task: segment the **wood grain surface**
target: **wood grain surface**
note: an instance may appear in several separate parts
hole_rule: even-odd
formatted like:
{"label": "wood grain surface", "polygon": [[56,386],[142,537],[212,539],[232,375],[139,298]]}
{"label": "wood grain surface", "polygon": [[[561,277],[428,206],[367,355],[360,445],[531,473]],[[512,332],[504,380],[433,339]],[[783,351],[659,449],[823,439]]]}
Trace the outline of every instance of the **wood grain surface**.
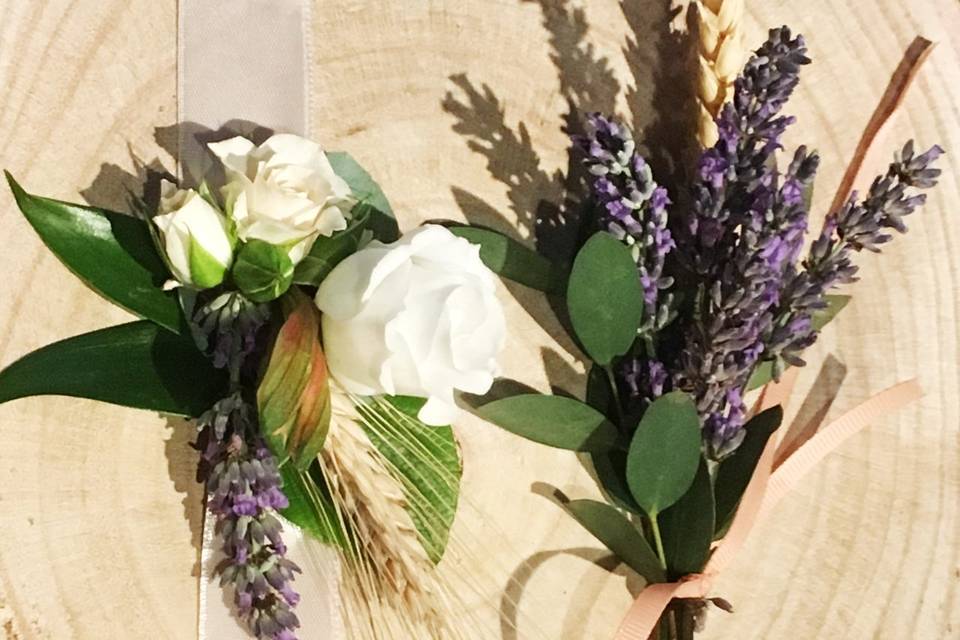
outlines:
{"label": "wood grain surface", "polygon": [[[918,33],[939,43],[884,144],[891,150],[908,137],[947,148],[945,178],[911,228],[881,256],[865,256],[854,300],[811,351],[792,412],[802,422],[841,411],[896,381],[918,375],[928,394],[919,404],[859,435],[832,457],[756,531],[744,553],[715,587],[737,612],[711,614],[703,639],[960,638],[960,350],[957,345],[960,304],[960,171],[960,5],[954,0],[748,0],[747,41],[759,45],[768,27],[787,23],[806,34],[814,60],[789,110],[800,118],[788,142],[815,146],[825,157],[815,201],[819,219],[900,54]],[[635,124],[662,175],[680,175],[690,128],[686,21],[662,0],[409,0],[389,2],[331,0],[314,5],[313,134],[323,145],[353,153],[384,186],[405,229],[431,218],[457,218],[487,224],[557,251],[567,216],[570,159],[565,131],[590,110],[615,110]],[[54,397],[21,400],[0,408],[0,627],[4,639],[195,638],[200,494],[195,483],[191,425],[86,401]],[[0,0],[0,161],[32,192],[125,210],[128,194],[154,188],[157,172],[172,171],[176,118],[176,8],[173,0]],[[470,578],[463,599],[489,630],[481,638],[610,639],[637,582],[550,501],[553,486],[576,498],[597,494],[574,455],[532,445],[467,416],[458,427],[465,455],[465,498],[444,572]],[[86,289],[44,248],[4,190],[0,205],[0,366],[55,339],[124,321],[127,316]],[[505,374],[545,390],[552,385],[580,393],[584,366],[569,341],[550,338],[562,334],[546,300],[513,284],[501,290],[511,324]]]}

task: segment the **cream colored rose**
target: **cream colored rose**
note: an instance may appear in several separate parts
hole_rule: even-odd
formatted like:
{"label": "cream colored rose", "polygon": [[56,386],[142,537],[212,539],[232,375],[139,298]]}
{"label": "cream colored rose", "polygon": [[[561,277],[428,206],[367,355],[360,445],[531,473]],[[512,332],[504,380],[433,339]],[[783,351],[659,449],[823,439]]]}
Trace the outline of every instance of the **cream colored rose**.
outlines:
{"label": "cream colored rose", "polygon": [[488,392],[498,371],[497,358],[505,342],[505,319],[495,292],[495,275],[480,261],[479,248],[441,226],[427,225],[407,234],[389,246],[376,242],[342,261],[322,283],[315,299],[321,315],[323,344],[331,373],[347,391],[359,395],[389,394],[418,396],[428,398],[418,417],[431,426],[449,424],[457,414],[454,389],[479,394]]}
{"label": "cream colored rose", "polygon": [[347,227],[346,219],[354,202],[349,185],[336,174],[322,149],[314,142],[292,134],[275,134],[258,147],[242,136],[209,145],[210,150],[223,162],[228,183],[222,189],[227,211],[236,224],[237,234],[241,240],[258,239],[275,245],[288,247],[291,258],[295,264],[306,255],[319,235],[328,236]]}
{"label": "cream colored rose", "polygon": [[229,232],[228,221],[217,209],[205,200],[195,190],[181,190],[171,183],[164,180],[161,185],[161,196],[159,214],[152,219],[160,231],[167,260],[177,282],[203,289],[215,287],[221,283],[233,260],[233,243]]}

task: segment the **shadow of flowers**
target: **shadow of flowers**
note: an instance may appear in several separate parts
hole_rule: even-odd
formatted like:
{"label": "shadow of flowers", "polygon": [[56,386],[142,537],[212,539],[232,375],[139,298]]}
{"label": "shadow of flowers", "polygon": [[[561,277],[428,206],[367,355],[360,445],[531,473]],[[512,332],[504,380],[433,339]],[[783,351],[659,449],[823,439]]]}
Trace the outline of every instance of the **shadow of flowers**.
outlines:
{"label": "shadow of flowers", "polygon": [[[625,91],[630,111],[621,118],[631,125],[660,182],[668,187],[674,200],[678,198],[695,147],[692,66],[694,62],[691,31],[676,23],[684,17],[689,27],[694,16],[685,14],[669,0],[625,0],[619,5],[629,32],[621,49],[631,78],[627,87],[622,87],[611,62],[589,41],[590,31],[585,9],[568,0],[520,0],[539,5],[544,29],[549,33],[550,58],[557,72],[559,91],[567,107],[555,125],[566,135],[580,134],[585,114],[596,111],[613,114],[621,91]],[[443,109],[455,119],[451,128],[465,139],[469,148],[484,157],[489,174],[505,186],[512,216],[505,215],[480,197],[460,187],[451,187],[454,197],[467,221],[531,240],[542,255],[558,263],[570,263],[583,238],[592,231],[587,214],[585,172],[577,151],[569,148],[564,169],[551,172],[545,169],[526,122],[508,123],[504,101],[491,86],[476,81],[461,73],[450,77],[453,87],[442,100]],[[527,312],[552,336],[562,336],[559,346],[579,357],[574,341],[557,328],[569,328],[563,300],[552,296],[545,304],[541,295],[508,283],[508,288]]]}

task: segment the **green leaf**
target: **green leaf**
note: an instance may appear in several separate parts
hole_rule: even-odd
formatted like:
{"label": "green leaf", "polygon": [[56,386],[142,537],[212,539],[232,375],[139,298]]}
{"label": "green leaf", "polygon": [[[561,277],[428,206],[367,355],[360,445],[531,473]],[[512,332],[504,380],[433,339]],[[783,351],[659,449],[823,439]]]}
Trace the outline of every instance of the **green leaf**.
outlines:
{"label": "green leaf", "polygon": [[0,372],[0,403],[23,397],[43,395],[59,395],[86,398],[131,407],[190,417],[198,416],[226,393],[226,381],[222,372],[213,368],[209,360],[197,350],[192,340],[169,332],[149,321],[136,321],[81,335],[54,343],[25,356]]}
{"label": "green leaf", "polygon": [[674,504],[663,512],[658,519],[663,541],[665,555],[671,579],[678,579],[683,576],[702,571],[710,554],[710,547],[713,539],[715,516],[714,493],[709,471],[705,461],[701,460],[695,479],[687,492]]}
{"label": "green leaf", "polygon": [[[840,313],[849,303],[851,295],[825,295],[827,307],[814,313],[812,320],[812,325],[815,331],[820,331]],[[747,390],[753,390],[761,387],[773,380],[773,361],[766,360],[760,363],[754,371],[747,385]]]}
{"label": "green leaf", "polygon": [[330,237],[321,236],[317,239],[308,255],[296,265],[293,279],[294,283],[303,285],[318,286],[329,273],[343,260],[357,251],[361,245],[370,217],[370,208],[359,204],[357,208],[362,210],[351,221],[347,229]]}
{"label": "green leaf", "polygon": [[587,404],[607,416],[610,421],[615,423],[618,419],[617,412],[617,399],[611,386],[611,381],[607,369],[598,365],[593,365],[590,369],[587,379],[585,397]]}
{"label": "green leaf", "polygon": [[480,407],[478,412],[481,417],[511,432],[536,442],[558,448],[577,451],[600,452],[613,448],[617,439],[617,429],[605,416],[586,404],[572,398],[537,394],[521,394],[492,402]]}
{"label": "green leaf", "polygon": [[319,313],[309,297],[295,289],[282,299],[285,319],[274,342],[264,374],[257,390],[257,401],[261,430],[270,448],[281,462],[290,459],[295,467],[302,471],[310,467],[320,452],[329,430],[332,410],[328,372],[320,341]]}
{"label": "green leaf", "polygon": [[616,449],[604,452],[583,454],[587,457],[588,470],[594,478],[605,498],[619,508],[638,514],[643,512],[631,494],[626,479],[626,452]]}
{"label": "green leaf", "polygon": [[425,401],[420,398],[398,397],[363,398],[356,405],[366,434],[384,457],[403,488],[408,504],[408,511],[418,531],[420,540],[431,560],[436,564],[442,558],[456,513],[462,469],[457,445],[451,427],[426,426],[415,417]]}
{"label": "green leaf", "polygon": [[632,569],[645,578],[648,583],[665,583],[666,577],[659,560],[647,541],[635,526],[620,512],[612,506],[594,500],[576,500],[565,504],[566,508],[576,520]]}
{"label": "green leaf", "polygon": [[[388,243],[395,241],[400,237],[399,229],[392,209],[383,191],[368,173],[347,152],[328,152],[327,156],[336,174],[345,180],[350,187],[354,196],[359,202],[358,206],[366,205],[369,209],[369,227],[373,232],[375,237],[383,242]],[[354,218],[359,215],[355,207]]]}
{"label": "green leaf", "polygon": [[6,176],[19,208],[49,249],[62,261],[64,265],[92,289],[113,303],[141,317],[152,321],[173,332],[180,332],[182,327],[181,313],[175,297],[161,288],[170,274],[157,252],[147,222],[134,217],[40,197],[27,194],[7,171]]}
{"label": "green leaf", "polygon": [[684,392],[671,392],[660,397],[648,407],[631,441],[628,453],[626,469],[627,483],[634,498],[647,514],[653,517],[677,501],[691,486],[700,463],[701,439],[700,421],[692,398]]}
{"label": "green leaf", "polygon": [[587,353],[597,364],[608,365],[614,358],[627,352],[635,340],[642,313],[642,292],[636,265],[628,248],[607,232],[598,232],[587,241],[575,259],[567,290],[567,303],[571,322],[577,337]]}
{"label": "green leaf", "polygon": [[493,230],[474,226],[458,225],[450,225],[449,229],[452,233],[480,246],[480,257],[489,269],[501,276],[537,290],[549,293],[562,293],[566,280],[566,274],[551,261],[517,241]]}
{"label": "green leaf", "polygon": [[253,302],[262,303],[271,301],[279,297],[289,289],[293,279],[294,267],[286,248],[270,244],[260,240],[250,240],[242,246],[237,254],[233,269],[233,279],[238,288]]}
{"label": "green leaf", "polygon": [[283,490],[289,501],[289,507],[281,511],[281,515],[298,526],[316,539],[345,551],[352,551],[350,536],[344,527],[319,464],[315,461],[308,470],[299,470],[292,464],[284,464],[280,469],[283,480]]}
{"label": "green leaf", "polygon": [[729,456],[720,462],[716,474],[714,493],[716,506],[716,535],[720,536],[725,532],[732,520],[742,496],[747,487],[770,437],[781,425],[783,417],[782,407],[778,406],[766,410],[753,417],[745,426],[745,438],[738,448]]}

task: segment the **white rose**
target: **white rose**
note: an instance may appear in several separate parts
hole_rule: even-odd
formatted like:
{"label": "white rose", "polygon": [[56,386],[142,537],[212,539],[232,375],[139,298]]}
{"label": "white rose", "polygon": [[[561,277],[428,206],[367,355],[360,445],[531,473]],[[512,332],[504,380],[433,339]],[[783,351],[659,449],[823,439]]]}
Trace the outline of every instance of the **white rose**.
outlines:
{"label": "white rose", "polygon": [[495,275],[480,261],[479,248],[441,226],[427,225],[407,234],[389,246],[376,241],[342,261],[322,283],[315,298],[321,317],[324,348],[331,374],[347,391],[359,395],[387,394],[426,397],[427,401],[418,416],[427,425],[449,425],[457,414],[453,389],[479,394],[488,392],[498,372],[497,357],[505,342],[505,317],[495,293]]}
{"label": "white rose", "polygon": [[227,219],[194,190],[181,190],[171,183],[162,181],[159,214],[152,219],[160,231],[169,265],[176,279],[181,283],[205,289],[214,287],[221,283],[233,260],[233,243],[229,232]]}
{"label": "white rose", "polygon": [[292,134],[275,134],[258,147],[242,136],[208,145],[224,166],[228,183],[222,189],[228,213],[236,223],[237,233],[242,240],[257,239],[276,245],[289,247],[291,260],[296,264],[308,253],[318,235],[328,236],[347,227],[346,217],[354,203],[349,185],[334,172],[324,152],[316,143]]}

